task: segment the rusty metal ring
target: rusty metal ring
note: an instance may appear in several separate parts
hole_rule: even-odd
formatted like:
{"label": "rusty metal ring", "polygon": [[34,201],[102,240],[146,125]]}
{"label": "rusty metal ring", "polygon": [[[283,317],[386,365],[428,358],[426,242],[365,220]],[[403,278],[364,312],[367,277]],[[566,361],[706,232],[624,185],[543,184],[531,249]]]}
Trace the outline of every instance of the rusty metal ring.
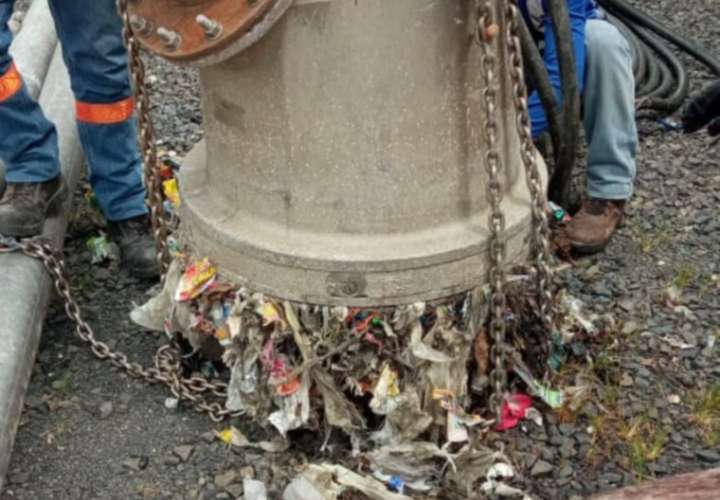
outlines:
{"label": "rusty metal ring", "polygon": [[144,48],[174,62],[196,66],[205,66],[218,63],[235,55],[260,40],[282,16],[292,4],[293,0],[135,0],[128,5],[133,35]]}

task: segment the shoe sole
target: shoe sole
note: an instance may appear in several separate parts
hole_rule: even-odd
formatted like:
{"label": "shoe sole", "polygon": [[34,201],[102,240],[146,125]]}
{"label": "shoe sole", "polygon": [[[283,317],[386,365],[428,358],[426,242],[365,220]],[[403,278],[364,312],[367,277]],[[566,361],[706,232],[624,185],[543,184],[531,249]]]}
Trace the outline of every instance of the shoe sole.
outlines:
{"label": "shoe sole", "polygon": [[40,234],[47,218],[57,215],[61,211],[63,203],[66,199],[69,191],[64,179],[61,179],[60,185],[54,194],[49,198],[44,220],[37,225],[30,226],[25,224],[14,226],[11,225],[6,228],[7,236],[19,238],[26,238],[35,236]]}
{"label": "shoe sole", "polygon": [[589,245],[575,242],[571,241],[570,244],[572,249],[578,253],[585,254],[590,254],[599,253],[606,249],[609,243],[609,242],[605,244],[601,245]]}

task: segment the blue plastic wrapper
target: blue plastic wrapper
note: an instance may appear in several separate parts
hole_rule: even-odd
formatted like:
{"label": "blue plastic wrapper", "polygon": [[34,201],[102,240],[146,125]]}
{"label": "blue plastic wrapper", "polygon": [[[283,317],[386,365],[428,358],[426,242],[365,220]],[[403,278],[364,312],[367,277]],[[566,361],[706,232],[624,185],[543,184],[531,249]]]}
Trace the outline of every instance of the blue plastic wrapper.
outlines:
{"label": "blue plastic wrapper", "polygon": [[392,476],[388,482],[388,486],[391,491],[402,494],[404,493],[405,483],[399,476]]}

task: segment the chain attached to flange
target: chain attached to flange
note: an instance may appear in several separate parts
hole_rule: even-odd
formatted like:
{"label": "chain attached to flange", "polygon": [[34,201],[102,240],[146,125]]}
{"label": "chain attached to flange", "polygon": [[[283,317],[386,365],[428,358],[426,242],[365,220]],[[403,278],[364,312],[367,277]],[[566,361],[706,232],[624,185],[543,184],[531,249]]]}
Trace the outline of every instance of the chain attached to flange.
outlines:
{"label": "chain attached to flange", "polygon": [[481,49],[484,83],[483,95],[486,109],[486,119],[484,125],[487,142],[487,150],[485,156],[485,164],[488,176],[487,196],[490,203],[489,225],[490,235],[488,246],[488,266],[487,273],[490,290],[490,335],[492,339],[491,356],[493,367],[489,377],[491,386],[490,407],[499,415],[507,383],[507,372],[505,368],[504,347],[506,340],[506,324],[505,317],[507,304],[506,289],[505,259],[506,251],[505,228],[506,224],[501,205],[503,197],[503,187],[500,177],[503,166],[501,165],[498,142],[498,84],[496,71],[497,63],[496,53],[499,27],[494,18],[493,10],[489,1],[485,1],[480,7],[477,23],[477,41]]}

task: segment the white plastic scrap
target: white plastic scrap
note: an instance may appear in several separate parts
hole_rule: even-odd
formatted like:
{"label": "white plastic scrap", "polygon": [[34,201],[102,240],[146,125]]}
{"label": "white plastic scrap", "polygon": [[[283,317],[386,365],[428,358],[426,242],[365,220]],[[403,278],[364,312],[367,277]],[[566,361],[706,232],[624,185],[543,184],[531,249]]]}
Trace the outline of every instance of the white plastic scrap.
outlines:
{"label": "white plastic scrap", "polygon": [[481,490],[488,495],[493,495],[505,498],[521,498],[524,500],[532,500],[530,497],[520,490],[500,481],[504,479],[511,479],[516,475],[513,469],[508,463],[499,462],[490,467],[486,476],[486,480],[481,486]]}
{"label": "white plastic scrap", "polygon": [[288,485],[283,494],[283,500],[335,500],[342,494],[346,492],[359,492],[374,500],[412,500],[411,496],[390,492],[383,483],[371,477],[362,476],[340,465],[322,464],[309,464],[304,471]]}
{"label": "white plastic scrap", "polygon": [[246,478],[245,478],[243,482],[243,493],[244,491],[243,500],[267,500],[267,492],[265,484],[263,482]]}
{"label": "white plastic scrap", "polygon": [[279,409],[271,414],[268,418],[270,422],[281,434],[284,438],[289,430],[298,429],[308,422],[310,415],[310,399],[309,395],[311,382],[308,372],[301,375],[301,388],[289,396],[280,398]]}
{"label": "white plastic scrap", "polygon": [[182,275],[183,271],[180,260],[173,260],[168,270],[165,282],[163,287],[159,294],[149,300],[143,306],[135,306],[130,314],[131,320],[136,324],[148,330],[153,331],[163,332],[165,328],[165,321],[171,316],[174,309],[174,305],[173,294]]}

